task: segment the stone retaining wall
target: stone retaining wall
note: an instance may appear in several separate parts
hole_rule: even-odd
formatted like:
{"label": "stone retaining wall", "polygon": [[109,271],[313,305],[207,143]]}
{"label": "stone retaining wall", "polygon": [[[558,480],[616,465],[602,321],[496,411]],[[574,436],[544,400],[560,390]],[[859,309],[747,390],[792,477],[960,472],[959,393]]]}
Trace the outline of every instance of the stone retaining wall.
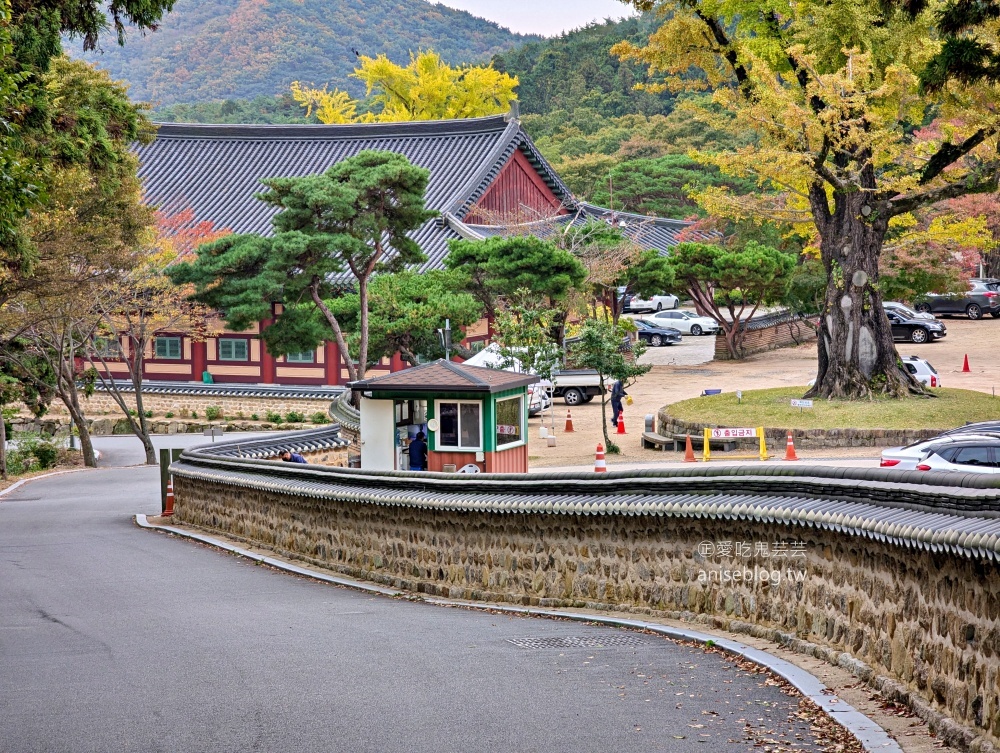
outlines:
{"label": "stone retaining wall", "polygon": [[[778,323],[767,327],[746,331],[742,343],[743,357],[784,347],[799,345],[816,339],[817,333],[815,328],[802,320],[792,320]],[[714,354],[715,360],[733,360],[727,347],[724,333],[720,331],[716,336]]]}
{"label": "stone retaining wall", "polygon": [[[770,454],[779,454],[785,451],[788,432],[791,431],[796,449],[817,449],[843,447],[882,447],[907,445],[913,442],[934,437],[941,433],[941,429],[903,429],[899,430],[879,429],[806,429],[765,427],[765,436]],[[664,437],[675,434],[690,434],[694,437],[703,436],[704,428],[714,428],[718,425],[684,421],[671,417],[664,408],[658,412],[657,432]],[[718,456],[724,458],[725,452]]]}
{"label": "stone retaining wall", "polygon": [[[845,662],[861,660],[881,676],[894,678],[917,698],[971,730],[966,743],[978,736],[970,749],[985,751],[1000,743],[1000,575],[998,561],[911,548],[810,525],[703,514],[660,516],[634,511],[591,515],[447,508],[414,502],[369,504],[347,494],[335,501],[242,485],[233,475],[221,482],[175,474],[176,517],[184,523],[221,532],[339,572],[409,590],[455,598],[537,605],[621,610],[702,619],[725,629],[730,623],[786,633],[833,652]],[[749,545],[749,556],[736,555],[736,543]],[[739,570],[739,580],[726,579],[723,569]],[[784,556],[777,558],[775,544],[784,544]]]}
{"label": "stone retaining wall", "polygon": [[[143,392],[143,402],[146,410],[152,410],[155,416],[161,417],[169,411],[179,418],[189,418],[193,411],[203,418],[207,407],[220,407],[225,415],[249,420],[254,413],[263,421],[268,412],[277,412],[283,416],[292,411],[304,414],[307,419],[317,412],[327,415],[331,400],[325,399],[282,397],[264,397],[156,394]],[[108,394],[98,392],[81,400],[86,415],[113,415],[122,413],[120,407]],[[59,416],[68,413],[60,401],[53,401],[50,412]],[[135,410],[134,397],[126,393],[126,400],[130,408]]]}

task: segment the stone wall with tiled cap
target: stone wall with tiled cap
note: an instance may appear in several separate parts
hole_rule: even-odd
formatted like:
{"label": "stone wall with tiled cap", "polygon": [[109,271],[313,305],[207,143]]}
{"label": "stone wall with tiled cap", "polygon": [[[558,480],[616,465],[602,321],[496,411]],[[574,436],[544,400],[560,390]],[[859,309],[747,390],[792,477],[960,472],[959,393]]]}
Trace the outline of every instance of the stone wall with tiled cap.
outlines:
{"label": "stone wall with tiled cap", "polygon": [[[913,474],[892,474],[873,469],[810,469],[753,475],[749,472],[611,473],[603,480],[580,474],[459,479],[441,474],[423,474],[419,481],[407,474],[259,468],[248,462],[228,466],[191,452],[174,465],[177,516],[182,522],[227,534],[334,571],[417,592],[473,600],[628,611],[688,618],[796,641],[820,657],[857,668],[867,681],[889,688],[927,711],[943,735],[968,750],[986,751],[1000,743],[1000,521],[993,513],[971,518],[958,510],[990,509],[1000,498],[1000,489],[917,483]],[[885,498],[884,508],[864,500]],[[938,512],[928,503],[941,500]]]}

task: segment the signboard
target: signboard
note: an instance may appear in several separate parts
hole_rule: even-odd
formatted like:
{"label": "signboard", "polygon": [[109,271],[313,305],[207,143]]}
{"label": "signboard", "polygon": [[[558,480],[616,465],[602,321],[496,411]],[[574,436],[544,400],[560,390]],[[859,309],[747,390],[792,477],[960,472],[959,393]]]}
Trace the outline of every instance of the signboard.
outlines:
{"label": "signboard", "polygon": [[500,424],[502,425],[497,425],[497,431],[498,435],[515,436],[519,435],[520,431],[520,427],[515,425],[504,425]]}
{"label": "signboard", "polygon": [[791,399],[791,407],[808,408],[813,408],[813,400],[809,399]]}
{"label": "signboard", "polygon": [[725,438],[754,438],[758,436],[756,428],[718,428],[705,431],[711,431],[710,437],[714,439]]}

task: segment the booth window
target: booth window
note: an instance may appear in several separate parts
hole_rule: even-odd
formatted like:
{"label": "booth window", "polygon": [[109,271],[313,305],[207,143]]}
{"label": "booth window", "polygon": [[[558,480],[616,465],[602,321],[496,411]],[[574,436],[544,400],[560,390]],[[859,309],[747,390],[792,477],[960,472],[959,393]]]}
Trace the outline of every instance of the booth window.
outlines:
{"label": "booth window", "polygon": [[248,341],[244,339],[219,339],[219,360],[230,361],[244,361],[248,360]]}
{"label": "booth window", "polygon": [[497,448],[522,442],[523,438],[522,428],[523,412],[521,395],[496,401],[496,444]]}
{"label": "booth window", "polygon": [[311,351],[306,351],[290,353],[286,354],[286,363],[314,363],[315,359],[315,352],[310,350]]}
{"label": "booth window", "polygon": [[161,359],[181,359],[181,337],[156,337],[154,349],[155,357]]}
{"label": "booth window", "polygon": [[437,406],[437,417],[439,421],[439,428],[437,434],[437,450],[482,450],[482,429],[481,414],[482,404],[478,402],[454,401],[438,401]]}

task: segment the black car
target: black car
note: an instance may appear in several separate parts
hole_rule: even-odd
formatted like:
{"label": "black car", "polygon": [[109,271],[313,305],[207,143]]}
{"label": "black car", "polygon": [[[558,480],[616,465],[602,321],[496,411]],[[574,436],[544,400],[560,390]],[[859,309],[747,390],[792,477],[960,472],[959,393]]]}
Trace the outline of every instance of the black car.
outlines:
{"label": "black car", "polygon": [[1000,318],[1000,284],[991,279],[972,279],[969,284],[969,290],[965,293],[929,294],[915,304],[916,311],[937,314],[965,314],[971,319],[976,320],[981,318],[987,313]]}
{"label": "black car", "polygon": [[894,340],[902,340],[920,344],[946,337],[946,329],[943,323],[934,320],[911,318],[898,309],[886,310],[886,315],[890,323]]}
{"label": "black car", "polygon": [[633,321],[638,330],[638,337],[653,346],[669,345],[681,342],[682,338],[681,332],[675,328],[665,327],[644,319],[635,319]]}

